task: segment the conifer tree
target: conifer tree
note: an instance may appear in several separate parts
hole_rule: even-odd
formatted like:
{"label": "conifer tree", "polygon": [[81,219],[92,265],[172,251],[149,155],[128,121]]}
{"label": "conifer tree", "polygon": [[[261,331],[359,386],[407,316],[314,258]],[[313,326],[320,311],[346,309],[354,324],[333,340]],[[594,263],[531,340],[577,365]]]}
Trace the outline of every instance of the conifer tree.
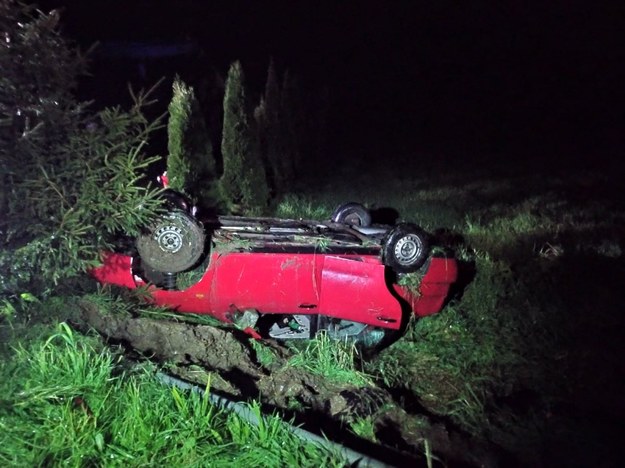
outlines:
{"label": "conifer tree", "polygon": [[229,70],[226,85],[224,101],[224,118],[222,142],[223,172],[219,185],[222,198],[227,204],[231,212],[239,212],[244,214],[255,215],[261,214],[266,210],[269,194],[266,177],[255,135],[254,121],[248,110],[248,104],[246,94],[243,71],[239,61],[232,64]]}
{"label": "conifer tree", "polygon": [[253,113],[255,128],[255,136],[262,164],[265,171],[268,189],[270,193],[269,197],[271,198],[271,193],[273,189],[273,183],[271,166],[267,158],[267,141],[266,137],[267,133],[266,107],[264,97],[261,95],[259,104],[254,109]]}
{"label": "conifer tree", "polygon": [[280,193],[286,191],[288,182],[290,182],[292,175],[290,169],[290,165],[284,150],[284,135],[282,126],[281,103],[281,94],[274,62],[272,58],[269,64],[263,100],[263,128],[262,134],[264,145],[263,147],[269,175],[269,180],[274,193]]}
{"label": "conifer tree", "polygon": [[[38,176],[40,164],[45,164],[45,159],[54,159],[60,146],[66,139],[68,134],[77,123],[82,108],[72,97],[77,77],[85,72],[85,63],[78,54],[70,52],[69,45],[58,33],[57,28],[60,16],[56,10],[47,15],[36,14],[33,8],[22,5],[14,1],[0,2],[0,29],[3,35],[0,53],[0,152],[2,187],[11,189],[11,196],[4,198],[3,213],[12,208],[10,202],[23,203],[28,196],[24,189],[24,180]],[[30,207],[14,207],[13,215],[27,218],[33,214]]]}
{"label": "conifer tree", "polygon": [[76,274],[94,264],[100,251],[110,245],[112,237],[121,232],[136,235],[161,206],[157,189],[140,186],[137,182],[148,164],[155,159],[144,157],[143,148],[150,132],[157,124],[147,122],[141,111],[146,95],[135,95],[136,104],[128,113],[117,108],[103,110],[96,114],[87,112],[85,105],[77,102],[73,93],[77,78],[84,69],[83,60],[58,31],[59,14],[54,11],[46,15],[14,0],[0,1],[0,30],[3,34],[0,53],[0,158],[3,198],[0,222],[0,294],[13,294],[23,288],[34,293],[49,291],[60,281]]}
{"label": "conifer tree", "polygon": [[202,191],[204,196],[214,187],[216,178],[215,161],[212,145],[200,106],[193,89],[176,76],[173,83],[173,96],[169,105],[168,140],[168,148],[167,169],[170,188],[198,197]]}
{"label": "conifer tree", "polygon": [[305,127],[305,122],[302,103],[298,83],[288,69],[284,74],[282,88],[280,107],[281,111],[281,126],[284,144],[285,160],[290,164],[290,170],[294,177],[301,172],[304,152],[303,146],[306,140]]}

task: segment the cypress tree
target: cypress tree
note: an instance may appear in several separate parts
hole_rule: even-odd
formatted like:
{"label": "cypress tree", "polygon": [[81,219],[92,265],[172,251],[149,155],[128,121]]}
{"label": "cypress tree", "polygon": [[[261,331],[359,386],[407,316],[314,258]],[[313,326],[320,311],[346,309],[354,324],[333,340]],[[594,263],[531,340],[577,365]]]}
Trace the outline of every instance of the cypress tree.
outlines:
{"label": "cypress tree", "polygon": [[243,214],[254,215],[262,214],[266,210],[269,194],[267,182],[255,133],[254,122],[248,110],[243,71],[240,62],[236,61],[230,67],[226,83],[224,102],[224,119],[222,141],[223,173],[219,183],[220,194],[231,212],[239,212]]}
{"label": "cypress tree", "polygon": [[285,191],[292,175],[290,172],[288,162],[284,153],[284,134],[281,125],[281,95],[274,63],[272,58],[269,64],[263,102],[263,137],[265,158],[267,165],[269,180],[274,193],[279,193]]}
{"label": "cypress tree", "polygon": [[266,118],[266,109],[264,97],[261,95],[259,104],[254,109],[253,114],[255,126],[255,135],[262,164],[264,168],[267,181],[267,186],[270,193],[268,198],[271,198],[272,187],[274,186],[272,176],[271,166],[267,158],[267,140],[266,138],[267,134],[266,127],[267,123]]}
{"label": "cypress tree", "polygon": [[169,105],[168,140],[168,148],[167,169],[170,187],[176,190],[188,193],[197,197],[202,191],[204,196],[212,193],[216,176],[215,163],[212,146],[201,109],[192,87],[186,85],[177,75],[173,83],[173,92],[172,99]]}
{"label": "cypress tree", "polygon": [[302,162],[304,151],[302,147],[306,140],[304,115],[298,83],[288,70],[284,73],[280,105],[281,111],[281,126],[284,144],[285,160],[289,163],[289,168],[294,177],[299,174],[302,168]]}

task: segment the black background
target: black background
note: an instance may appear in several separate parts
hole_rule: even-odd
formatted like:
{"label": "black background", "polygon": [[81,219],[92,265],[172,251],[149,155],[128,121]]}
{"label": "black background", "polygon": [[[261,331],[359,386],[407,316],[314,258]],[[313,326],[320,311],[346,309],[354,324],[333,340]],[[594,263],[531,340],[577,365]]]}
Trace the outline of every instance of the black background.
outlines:
{"label": "black background", "polygon": [[[397,148],[418,152],[443,153],[463,158],[485,155],[537,158],[554,162],[576,160],[591,166],[620,158],[625,140],[623,24],[625,3],[564,2],[471,2],[449,1],[421,2],[380,1],[372,2],[155,1],[139,0],[99,1],[48,0],[37,2],[43,10],[62,6],[63,31],[84,48],[96,41],[195,41],[203,51],[202,68],[208,63],[225,73],[231,61],[241,59],[250,84],[261,91],[270,55],[274,57],[280,70],[293,69],[313,88],[328,86],[332,104],[332,137],[336,145],[368,147],[390,154]],[[116,69],[116,79],[123,83],[134,71]],[[95,66],[95,74],[102,73],[103,65]],[[99,85],[102,100],[107,92]]]}

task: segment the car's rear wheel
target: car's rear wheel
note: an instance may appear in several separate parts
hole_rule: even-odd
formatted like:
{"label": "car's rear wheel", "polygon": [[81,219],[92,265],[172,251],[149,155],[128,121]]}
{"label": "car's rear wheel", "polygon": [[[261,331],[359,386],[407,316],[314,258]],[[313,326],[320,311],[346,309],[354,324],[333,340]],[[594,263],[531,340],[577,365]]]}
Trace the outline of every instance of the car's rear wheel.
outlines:
{"label": "car's rear wheel", "polygon": [[384,263],[399,273],[408,273],[417,271],[425,262],[429,254],[429,242],[427,233],[417,226],[409,223],[403,223],[394,227],[387,235],[383,243],[382,249],[383,259]]}
{"label": "car's rear wheel", "polygon": [[339,206],[334,211],[331,218],[333,222],[363,227],[367,227],[371,225],[372,221],[370,213],[362,204],[351,202]]}
{"label": "car's rear wheel", "polygon": [[205,243],[205,233],[202,225],[186,212],[175,210],[163,215],[150,225],[146,232],[138,236],[136,243],[137,250],[143,264],[154,270],[169,273],[177,273],[188,269],[195,265],[203,254]]}

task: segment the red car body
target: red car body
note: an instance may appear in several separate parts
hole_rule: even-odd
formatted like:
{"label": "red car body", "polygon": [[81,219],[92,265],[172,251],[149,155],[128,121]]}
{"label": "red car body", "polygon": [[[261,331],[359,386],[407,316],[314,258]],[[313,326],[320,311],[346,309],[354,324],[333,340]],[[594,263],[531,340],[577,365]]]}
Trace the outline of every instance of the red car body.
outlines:
{"label": "red car body", "polygon": [[[207,268],[198,282],[183,290],[168,290],[149,285],[153,303],[184,313],[209,314],[225,322],[232,322],[241,311],[252,310],[262,315],[273,314],[323,315],[329,318],[365,324],[375,327],[396,330],[404,323],[406,306],[419,318],[439,312],[449,293],[450,286],[457,280],[457,265],[454,258],[431,256],[422,268],[423,272],[418,291],[414,292],[393,282],[388,266],[384,265],[379,255],[371,252],[337,254],[320,252],[275,252],[241,251],[221,252],[217,250],[211,253]],[[105,253],[102,265],[91,272],[100,283],[117,285],[132,289],[147,286],[146,282],[133,272],[133,256],[116,253]]]}

